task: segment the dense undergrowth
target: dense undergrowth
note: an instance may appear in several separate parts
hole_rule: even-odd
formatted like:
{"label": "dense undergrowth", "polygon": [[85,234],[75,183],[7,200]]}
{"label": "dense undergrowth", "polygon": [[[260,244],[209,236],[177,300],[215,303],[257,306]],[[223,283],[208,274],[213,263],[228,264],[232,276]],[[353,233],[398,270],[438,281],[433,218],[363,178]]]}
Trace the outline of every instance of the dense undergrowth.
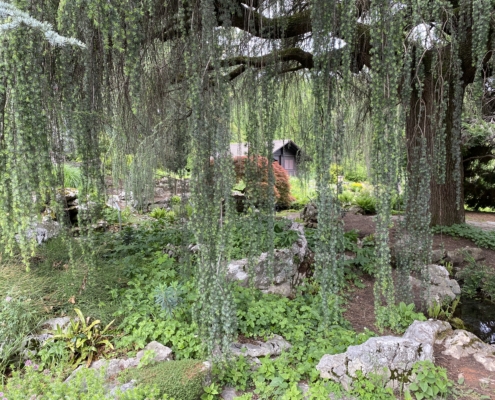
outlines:
{"label": "dense undergrowth", "polygon": [[[231,283],[237,310],[237,333],[241,338],[268,339],[275,335],[282,335],[293,346],[277,358],[261,357],[259,367],[255,371],[244,356],[214,366],[211,384],[198,392],[199,380],[183,378],[184,368],[192,368],[206,357],[191,311],[197,299],[194,271],[195,255],[189,249],[194,237],[176,223],[163,218],[133,227],[129,226],[117,233],[98,234],[92,240],[92,254],[84,253],[78,245],[81,239],[56,237],[38,249],[31,272],[27,273],[15,258],[3,260],[0,268],[6,279],[0,280],[0,291],[9,295],[0,301],[1,321],[8,317],[11,325],[0,331],[2,341],[10,337],[24,337],[36,329],[40,321],[52,316],[75,315],[74,308],[81,309],[83,318],[89,317],[87,326],[98,317],[100,335],[104,326],[113,321],[106,335],[112,346],[97,344],[82,330],[77,333],[87,343],[96,346],[95,358],[133,356],[149,342],[155,340],[171,348],[177,361],[185,364],[145,365],[127,373],[121,380],[136,379],[138,387],[121,395],[119,399],[182,399],[191,398],[216,399],[221,387],[229,385],[247,393],[242,398],[298,400],[303,398],[301,382],[309,385],[308,399],[324,399],[329,393],[344,394],[343,387],[333,382],[321,379],[315,367],[323,355],[345,352],[349,345],[361,344],[375,334],[370,331],[357,334],[343,318],[328,330],[321,327],[322,304],[317,283],[310,279],[304,280],[293,300]],[[39,395],[37,399],[83,398],[88,399],[105,398],[103,377],[90,371],[66,385],[62,382],[77,365],[84,348],[70,352],[67,343],[72,332],[49,341],[36,353],[28,353],[29,361],[18,357],[21,344],[12,340],[10,353],[2,356],[10,361],[2,365],[7,378],[1,390],[9,400]],[[358,240],[358,232],[352,231],[345,235],[346,250],[357,255],[346,262],[347,284],[357,286],[363,274],[373,274],[373,236]],[[396,397],[378,376],[364,377],[360,376],[350,389],[352,395],[365,399],[392,399]],[[289,222],[277,219],[274,228],[277,247],[291,246],[297,238],[296,232],[288,230]],[[234,232],[235,257],[246,256],[250,250],[242,241],[244,221],[240,220]],[[399,305],[404,327],[422,316],[405,305]],[[314,230],[305,230],[311,249],[314,241]],[[81,378],[87,381],[87,392],[75,395],[81,391]],[[165,382],[183,382],[176,387]],[[21,308],[31,312],[18,313]],[[73,255],[72,262],[68,255],[71,250]],[[267,229],[263,221],[260,229]]]}

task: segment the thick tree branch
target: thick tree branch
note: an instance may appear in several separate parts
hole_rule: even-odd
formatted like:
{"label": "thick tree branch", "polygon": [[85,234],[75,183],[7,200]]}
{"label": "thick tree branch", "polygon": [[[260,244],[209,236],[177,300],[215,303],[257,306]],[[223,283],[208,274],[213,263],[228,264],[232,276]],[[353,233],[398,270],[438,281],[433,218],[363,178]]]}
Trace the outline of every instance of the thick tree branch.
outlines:
{"label": "thick tree branch", "polygon": [[262,68],[270,64],[272,64],[278,61],[280,62],[297,61],[301,67],[309,69],[313,68],[314,65],[313,60],[313,54],[306,52],[299,48],[291,48],[271,53],[263,56],[251,57],[239,56],[223,60],[220,63],[222,67],[230,67],[239,65],[243,65],[255,68]]}
{"label": "thick tree branch", "polygon": [[265,39],[276,39],[297,37],[303,35],[312,31],[311,16],[311,10],[308,9],[292,15],[274,18],[269,18],[264,16],[260,13],[251,9],[241,6],[241,12],[232,16],[231,25],[249,33],[254,36]]}

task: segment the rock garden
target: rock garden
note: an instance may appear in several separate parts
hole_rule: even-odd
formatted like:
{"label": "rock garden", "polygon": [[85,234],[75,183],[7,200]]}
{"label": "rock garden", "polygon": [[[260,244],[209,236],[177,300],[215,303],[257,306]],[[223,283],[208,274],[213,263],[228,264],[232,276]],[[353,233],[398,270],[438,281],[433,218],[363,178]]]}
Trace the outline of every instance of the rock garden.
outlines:
{"label": "rock garden", "polygon": [[0,400],[335,400],[481,400],[495,399],[495,0],[29,0],[0,0]]}
{"label": "rock garden", "polygon": [[[205,357],[193,311],[198,295],[192,285],[192,264],[200,251],[191,234],[183,229],[188,215],[181,198],[169,192],[166,202],[157,195],[156,206],[149,215],[132,211],[123,195],[119,204],[107,209],[105,229],[94,229],[92,257],[84,255],[76,237],[68,238],[58,233],[44,237],[32,258],[31,271],[27,273],[14,257],[3,261],[2,302],[2,367],[7,379],[2,390],[6,399],[54,396],[64,392],[70,398],[270,399],[377,398],[491,398],[495,384],[491,377],[495,370],[494,328],[490,316],[473,313],[468,307],[491,304],[490,280],[495,266],[494,234],[466,225],[464,229],[474,236],[457,238],[455,232],[436,234],[426,281],[417,276],[408,277],[416,297],[411,304],[397,304],[398,324],[394,327],[377,327],[373,304],[375,216],[357,213],[357,205],[351,205],[342,219],[346,234],[342,315],[325,331],[321,329],[321,300],[314,274],[314,249],[318,218],[317,206],[310,202],[300,211],[282,211],[272,227],[277,249],[252,254],[247,236],[255,228],[257,235],[268,236],[268,221],[253,222],[240,218],[233,232],[234,254],[225,269],[236,308],[236,335],[224,358]],[[403,243],[397,242],[391,246],[394,263]],[[396,220],[390,231],[394,236]]]}

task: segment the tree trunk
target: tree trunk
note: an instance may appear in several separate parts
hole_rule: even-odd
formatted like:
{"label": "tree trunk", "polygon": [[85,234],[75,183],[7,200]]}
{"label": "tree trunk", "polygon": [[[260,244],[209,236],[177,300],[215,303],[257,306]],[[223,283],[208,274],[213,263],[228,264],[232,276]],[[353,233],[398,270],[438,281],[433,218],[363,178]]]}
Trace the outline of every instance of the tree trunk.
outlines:
{"label": "tree trunk", "polygon": [[[438,151],[435,147],[435,135],[439,134],[438,125],[433,122],[437,119],[436,112],[437,96],[436,90],[442,84],[435,81],[430,77],[425,77],[422,95],[420,99],[418,92],[414,88],[411,98],[409,113],[406,123],[407,152],[408,156],[408,172],[410,173],[417,167],[416,158],[421,145],[421,137],[426,138],[426,151],[427,161],[431,168],[431,179],[430,184],[431,194],[429,204],[431,215],[431,225],[443,225],[447,226],[465,222],[463,184],[462,155],[460,149],[460,141],[455,139],[453,133],[455,113],[454,88],[455,83],[451,82],[449,90],[448,102],[443,123],[445,130],[445,177],[442,183],[435,172],[434,164],[438,158]],[[410,182],[409,189],[411,194],[415,196],[418,186],[414,182]],[[452,147],[456,141],[458,148],[453,150],[458,152],[460,159],[457,167],[456,160]],[[464,87],[462,90],[462,99],[464,94]]]}

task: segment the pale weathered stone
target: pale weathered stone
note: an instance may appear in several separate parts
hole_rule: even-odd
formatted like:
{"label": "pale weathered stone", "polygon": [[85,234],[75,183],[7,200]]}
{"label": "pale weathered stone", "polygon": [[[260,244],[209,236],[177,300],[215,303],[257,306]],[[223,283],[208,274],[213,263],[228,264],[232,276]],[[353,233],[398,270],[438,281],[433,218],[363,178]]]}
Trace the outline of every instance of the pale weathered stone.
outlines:
{"label": "pale weathered stone", "polygon": [[[428,297],[427,302],[428,306],[434,305],[435,303],[444,305],[449,304],[457,298],[461,293],[460,287],[457,281],[449,278],[449,274],[445,267],[440,265],[430,264],[432,265],[428,265],[429,285],[427,292]],[[422,282],[418,279],[410,276],[411,283],[414,288],[422,288]]]}
{"label": "pale weathered stone", "polygon": [[431,262],[434,263],[438,263],[445,258],[445,251],[441,249],[436,249],[438,250],[433,250],[431,254]]}
{"label": "pale weathered stone", "polygon": [[356,346],[350,346],[345,353],[334,355],[324,355],[316,367],[320,373],[320,377],[330,379],[341,383],[347,391],[349,389],[353,379],[357,376],[357,371],[361,371],[366,376],[371,373],[378,374],[386,374],[386,378],[390,378],[393,372],[395,376],[399,375],[408,374],[415,362],[426,360],[433,361],[433,349],[431,345],[427,343],[420,343],[414,340],[390,336],[371,338],[363,344]]}
{"label": "pale weathered stone", "polygon": [[237,394],[235,388],[231,387],[225,387],[222,391],[221,395],[221,399],[226,400],[232,400],[236,398],[237,396]]}
{"label": "pale weathered stone", "polygon": [[314,202],[310,202],[305,205],[305,206],[300,215],[301,218],[308,227],[312,227],[316,225],[318,221],[318,210],[316,205]]}
{"label": "pale weathered stone", "polygon": [[145,351],[150,350],[154,352],[154,357],[152,362],[158,362],[167,361],[172,359],[172,350],[168,347],[167,347],[156,341],[152,341],[146,345],[144,349],[138,352],[135,359],[139,362],[143,356]]}
{"label": "pale weathered stone", "polygon": [[254,343],[243,343],[245,344],[236,343],[232,344],[231,348],[232,354],[236,356],[243,355],[252,358],[267,356],[276,356],[280,355],[282,351],[290,348],[292,346],[285,339],[278,335],[274,335],[274,337],[266,342],[258,341]]}
{"label": "pale weathered stone", "polygon": [[495,352],[492,346],[485,343],[471,332],[459,329],[454,331],[439,343],[443,343],[445,349],[442,354],[458,359],[472,355],[475,360],[481,364],[487,371],[495,372]]}
{"label": "pale weathered stone", "polygon": [[288,297],[292,294],[294,286],[302,279],[298,272],[299,266],[306,256],[308,251],[307,241],[304,234],[304,229],[302,225],[294,222],[289,229],[298,232],[299,238],[292,244],[291,248],[275,249],[273,263],[270,267],[268,253],[262,253],[255,262],[251,273],[248,272],[249,264],[247,259],[235,260],[229,263],[227,267],[227,279],[234,281],[238,281],[240,285],[247,287],[251,284],[251,278],[254,287],[261,290],[266,293],[270,293],[277,294]]}
{"label": "pale weathered stone", "polygon": [[417,342],[433,346],[439,334],[452,329],[449,323],[444,321],[434,320],[429,320],[427,321],[414,321],[409,327],[404,334],[403,338],[417,341]]}
{"label": "pale weathered stone", "polygon": [[42,332],[49,331],[54,331],[59,327],[65,332],[70,324],[71,320],[71,318],[66,316],[67,317],[61,317],[49,319],[45,321],[41,324],[40,325],[42,329]]}
{"label": "pale weathered stone", "polygon": [[465,261],[467,259],[466,254],[471,257],[476,261],[480,261],[484,259],[481,248],[471,247],[467,246],[467,247],[460,249],[456,250],[462,253],[464,257]]}
{"label": "pale weathered stone", "polygon": [[452,251],[447,251],[446,256],[447,254],[447,261],[451,263],[452,263],[452,265],[456,266],[460,264],[464,261],[464,258],[462,254],[456,250]]}

